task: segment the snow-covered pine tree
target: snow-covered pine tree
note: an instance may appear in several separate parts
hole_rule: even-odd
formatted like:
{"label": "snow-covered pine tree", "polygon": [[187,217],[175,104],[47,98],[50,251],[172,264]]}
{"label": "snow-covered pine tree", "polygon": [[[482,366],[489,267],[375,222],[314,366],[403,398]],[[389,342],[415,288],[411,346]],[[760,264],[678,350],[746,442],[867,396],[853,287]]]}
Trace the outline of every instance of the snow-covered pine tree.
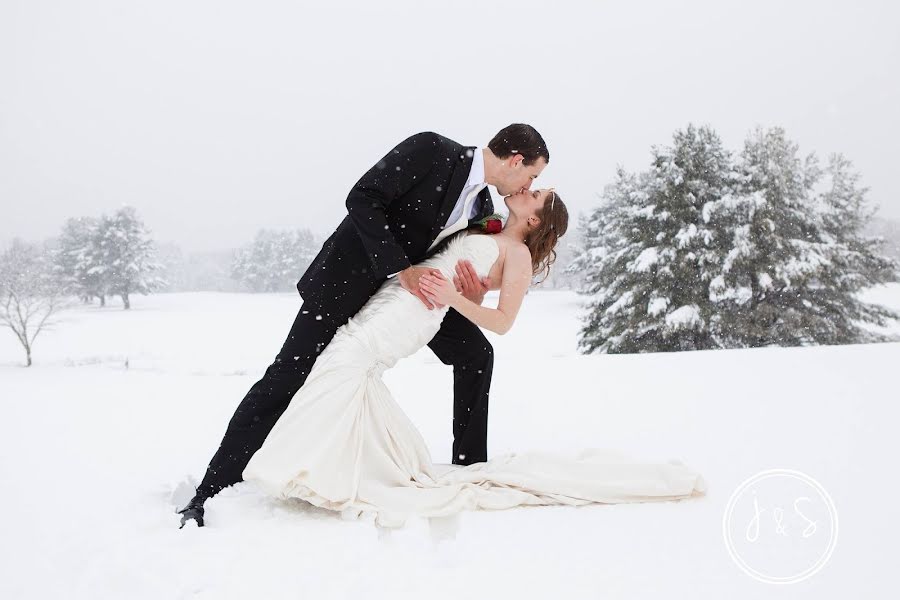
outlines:
{"label": "snow-covered pine tree", "polygon": [[315,238],[311,231],[305,228],[292,231],[285,239],[285,248],[281,262],[280,277],[288,282],[288,291],[296,291],[296,282],[311,263],[319,249],[315,242]]}
{"label": "snow-covered pine tree", "polygon": [[712,282],[709,293],[719,312],[719,334],[724,347],[754,347],[772,344],[789,346],[811,341],[806,296],[811,285],[816,285],[816,271],[828,260],[827,249],[820,239],[816,215],[809,197],[819,172],[815,155],[799,158],[797,145],[788,140],[782,128],[763,129],[758,126],[745,141],[738,168],[742,177],[734,195],[711,207],[711,226],[731,237],[730,249],[722,264],[721,273]]}
{"label": "snow-covered pine tree", "polygon": [[76,296],[88,303],[94,296],[100,300],[101,306],[105,306],[106,290],[106,283],[95,267],[99,266],[100,255],[97,236],[99,220],[89,217],[80,217],[67,220],[58,239],[58,245],[53,256],[56,274],[59,279],[61,289],[66,293]]}
{"label": "snow-covered pine tree", "polygon": [[895,312],[883,307],[862,302],[857,293],[871,286],[895,280],[897,276],[897,264],[883,254],[883,240],[867,237],[865,232],[875,212],[866,199],[868,188],[859,186],[860,175],[852,169],[852,163],[841,154],[831,154],[824,172],[823,190],[815,198],[821,225],[821,236],[829,247],[829,268],[822,269],[818,285],[813,288],[810,301],[824,318],[818,322],[815,338],[819,344],[842,344],[884,340],[883,336],[874,334],[863,325],[868,324],[883,326],[898,316]]}
{"label": "snow-covered pine tree", "polygon": [[98,264],[89,270],[90,274],[99,276],[108,286],[109,293],[120,296],[126,309],[130,309],[130,295],[138,293],[144,295],[162,288],[166,282],[155,274],[163,268],[155,262],[155,247],[149,232],[133,207],[126,206],[121,208],[111,216],[105,215],[101,218],[96,237],[96,245],[99,255]]}
{"label": "snow-covered pine tree", "polygon": [[280,231],[261,229],[250,244],[235,251],[231,270],[232,278],[239,282],[244,288],[252,292],[276,292],[293,290],[297,280],[314,258],[316,251],[314,238],[310,230]]}
{"label": "snow-covered pine tree", "polygon": [[234,250],[231,266],[231,277],[249,292],[263,292],[266,284],[264,271],[257,264],[262,258],[265,263],[272,247],[266,240],[268,231],[263,229],[258,231],[254,238],[253,242]]}
{"label": "snow-covered pine tree", "polygon": [[734,176],[730,156],[712,128],[691,126],[675,133],[672,147],[653,148],[652,169],[634,176],[619,168],[616,181],[604,190],[604,202],[588,219],[585,231],[585,249],[570,268],[584,272],[583,293],[589,296],[588,311],[579,335],[579,348],[584,352],[622,353],[703,349],[716,347],[711,328],[713,314],[708,292],[709,282],[717,271],[721,250],[704,217],[708,207],[730,194]]}
{"label": "snow-covered pine tree", "polygon": [[[850,231],[858,232],[861,204],[847,178],[840,173],[835,185],[817,201],[814,190],[823,173],[814,154],[799,158],[798,145],[788,140],[783,129],[778,127],[767,130],[757,127],[746,139],[740,161],[741,181],[735,195],[712,207],[711,225],[716,229],[730,231],[731,247],[722,265],[721,273],[710,286],[710,294],[718,309],[720,321],[719,334],[725,347],[789,346],[863,341],[867,336],[852,322],[857,319],[879,320],[880,309],[867,309],[852,297],[868,280],[857,272],[861,263],[874,264],[862,257],[863,244]],[[869,273],[868,282],[876,281],[874,274]],[[829,167],[843,169],[838,162]]]}
{"label": "snow-covered pine tree", "polygon": [[567,273],[579,273],[581,277],[578,289],[579,293],[588,297],[578,339],[578,347],[582,352],[609,351],[608,339],[613,330],[612,324],[603,309],[608,305],[608,290],[615,281],[613,269],[617,256],[627,252],[628,244],[621,231],[629,203],[629,196],[642,193],[638,190],[646,183],[646,176],[642,182],[639,176],[627,172],[619,166],[616,181],[606,187],[601,195],[601,203],[587,215],[580,215],[577,228],[582,245],[572,262],[566,268]]}

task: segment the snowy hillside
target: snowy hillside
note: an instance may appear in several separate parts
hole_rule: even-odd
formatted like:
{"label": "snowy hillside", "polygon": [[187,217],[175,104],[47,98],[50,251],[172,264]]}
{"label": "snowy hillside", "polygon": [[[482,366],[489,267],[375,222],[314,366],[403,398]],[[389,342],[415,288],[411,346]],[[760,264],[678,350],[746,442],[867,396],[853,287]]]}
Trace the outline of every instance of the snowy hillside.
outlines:
{"label": "snowy hillside", "polygon": [[[893,559],[900,529],[894,516],[900,491],[896,471],[900,344],[581,357],[576,351],[579,297],[567,291],[530,292],[514,329],[506,337],[489,334],[497,354],[490,402],[490,455],[531,450],[571,453],[589,447],[610,448],[651,461],[679,459],[703,474],[709,486],[707,497],[680,502],[465,513],[451,520],[413,520],[403,530],[379,531],[370,521],[347,521],[319,508],[270,500],[243,483],[207,502],[207,528],[178,530],[175,508],[187,500],[238,401],[275,355],[300,303],[296,294],[254,295],[203,293],[133,297],[131,309],[82,307],[64,314],[65,322],[36,340],[34,368],[22,369],[23,356],[10,332],[0,331],[0,482],[0,540],[0,598],[146,599],[484,597],[501,598],[758,598],[764,596],[806,598],[883,597],[895,584]],[[730,495],[741,482],[762,469],[796,468],[818,480],[830,493],[840,514],[841,532],[831,561],[811,579],[794,586],[768,586],[748,577],[733,564],[722,540],[722,515]],[[427,348],[385,374],[386,381],[428,441],[435,462],[450,462],[452,374]],[[867,299],[900,308],[900,283],[870,291]]]}

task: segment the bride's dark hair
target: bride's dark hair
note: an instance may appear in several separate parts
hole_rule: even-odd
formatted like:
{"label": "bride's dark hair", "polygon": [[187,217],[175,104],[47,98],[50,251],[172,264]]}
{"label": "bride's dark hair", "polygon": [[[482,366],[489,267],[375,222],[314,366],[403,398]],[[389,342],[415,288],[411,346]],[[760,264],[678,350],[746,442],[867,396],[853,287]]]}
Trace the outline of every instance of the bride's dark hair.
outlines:
{"label": "bride's dark hair", "polygon": [[567,231],[569,217],[567,209],[560,197],[555,191],[550,190],[543,206],[535,215],[540,219],[540,224],[526,235],[524,242],[531,252],[533,275],[545,274],[539,283],[543,283],[549,275],[551,265],[556,261],[557,255],[555,248],[558,241]]}

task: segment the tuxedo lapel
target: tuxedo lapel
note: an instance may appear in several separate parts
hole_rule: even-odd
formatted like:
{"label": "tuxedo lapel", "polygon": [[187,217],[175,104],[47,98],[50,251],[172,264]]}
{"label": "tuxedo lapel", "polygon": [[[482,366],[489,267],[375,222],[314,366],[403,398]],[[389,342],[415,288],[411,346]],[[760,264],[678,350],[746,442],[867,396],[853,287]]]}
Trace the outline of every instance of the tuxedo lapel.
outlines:
{"label": "tuxedo lapel", "polygon": [[431,229],[429,240],[434,240],[437,236],[449,217],[460,195],[471,170],[474,154],[478,147],[465,147],[460,153],[449,183],[447,192],[442,201],[438,216]]}

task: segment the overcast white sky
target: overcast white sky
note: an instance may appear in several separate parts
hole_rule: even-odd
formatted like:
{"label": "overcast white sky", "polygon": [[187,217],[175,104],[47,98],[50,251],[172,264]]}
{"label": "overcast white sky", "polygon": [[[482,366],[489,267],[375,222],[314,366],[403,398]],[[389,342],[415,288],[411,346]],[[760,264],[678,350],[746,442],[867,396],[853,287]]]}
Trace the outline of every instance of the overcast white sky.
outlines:
{"label": "overcast white sky", "polygon": [[469,145],[484,145],[497,130],[511,122],[531,122],[549,142],[551,163],[537,183],[555,186],[574,213],[589,209],[620,163],[630,170],[645,169],[651,145],[670,143],[672,132],[690,122],[714,126],[734,151],[754,125],[783,126],[804,152],[844,152],[854,163],[884,215],[900,219],[900,181],[896,174],[900,131],[900,39],[896,4],[888,1],[748,2],[460,2],[309,2],[152,0],[147,2],[0,0],[0,243],[18,235],[35,240],[56,234],[66,217],[110,212],[123,203],[135,205],[160,241],[180,243],[187,250],[223,249],[248,242],[259,227],[310,227],[319,237],[332,231],[344,215],[346,192],[359,176],[398,141],[420,130],[434,130]]}

